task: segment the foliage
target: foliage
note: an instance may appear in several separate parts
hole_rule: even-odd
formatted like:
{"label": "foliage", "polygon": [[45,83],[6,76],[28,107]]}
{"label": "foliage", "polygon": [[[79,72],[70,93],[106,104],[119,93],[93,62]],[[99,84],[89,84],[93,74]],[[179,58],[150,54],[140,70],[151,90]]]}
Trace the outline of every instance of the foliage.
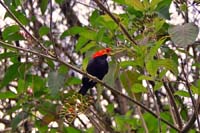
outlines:
{"label": "foliage", "polygon": [[[32,0],[4,0],[4,2],[0,1],[0,3],[6,11],[3,21],[7,22],[7,18],[15,22],[5,24],[2,29],[0,36],[0,92],[1,112],[0,123],[5,124],[5,131],[11,128],[12,132],[21,131],[28,132],[34,130],[41,132],[81,132],[83,131],[92,132],[96,131],[113,132],[194,132],[200,130],[200,122],[197,116],[200,108],[199,101],[200,88],[199,71],[200,66],[199,59],[199,42],[198,38],[199,28],[198,14],[192,18],[188,16],[190,6],[194,10],[198,10],[199,2],[195,2],[164,0],[106,0],[103,4],[98,0],[90,3],[90,6],[86,6],[87,4],[71,0],[39,0],[38,3]],[[95,88],[102,91],[91,90],[91,96],[82,96],[77,93],[81,85],[81,73],[86,75],[85,70],[86,66],[93,52],[104,47],[112,47],[111,61],[109,63],[109,72],[102,82],[98,81],[102,85],[97,85]],[[87,9],[91,9],[87,19],[89,24],[85,25],[80,22],[79,17],[80,14],[76,14],[74,10],[80,4]],[[182,16],[184,23],[177,25],[172,25],[169,21],[177,21],[170,18],[169,8],[174,5],[177,14]],[[114,13],[115,7],[118,7],[118,13]],[[57,11],[60,16],[55,16]],[[111,1],[111,5],[107,4]]]}

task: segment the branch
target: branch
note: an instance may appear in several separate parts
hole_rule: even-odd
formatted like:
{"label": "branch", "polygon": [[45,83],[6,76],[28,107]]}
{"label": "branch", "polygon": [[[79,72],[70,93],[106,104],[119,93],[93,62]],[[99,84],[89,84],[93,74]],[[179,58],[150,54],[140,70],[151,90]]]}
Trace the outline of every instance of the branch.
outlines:
{"label": "branch", "polygon": [[101,10],[105,11],[114,21],[120,28],[124,34],[125,34],[129,41],[130,40],[133,44],[138,45],[136,42],[131,36],[126,29],[120,22],[120,20],[113,15],[99,0],[94,0],[98,6],[99,6]]}
{"label": "branch", "polygon": [[[57,58],[47,55],[34,51],[28,49],[17,47],[13,45],[6,43],[0,40],[0,44],[1,44],[5,47],[11,48],[16,50],[20,50],[22,51],[31,53],[35,55],[44,57],[44,58],[56,61],[61,63],[72,69],[81,74],[85,76],[102,85],[109,89],[112,92],[122,96],[123,97],[139,106],[151,114],[155,117],[158,118],[157,114],[150,110],[150,109],[139,102],[130,97],[111,87],[105,83],[101,80],[100,80],[97,78],[85,72],[74,66],[70,64],[65,62],[59,58]],[[175,126],[162,118],[160,118],[162,122],[163,122],[172,128],[178,131],[180,131],[180,129]]]}
{"label": "branch", "polygon": [[[188,132],[194,123],[197,117],[196,118],[196,114],[194,111],[190,119],[182,130],[181,132],[185,133]],[[199,102],[200,104],[200,98],[198,98],[198,101],[196,107],[197,105],[198,113],[200,109]]]}
{"label": "branch", "polygon": [[4,3],[0,0],[0,4],[5,8],[8,13],[16,22],[31,38],[37,43],[46,51],[49,51],[46,49],[47,48],[43,46],[38,39],[35,38],[23,25],[18,19],[11,11]]}
{"label": "branch", "polygon": [[[200,128],[200,121],[198,115],[198,109],[196,105],[196,102],[193,96],[193,94],[191,90],[189,80],[188,82],[188,77],[186,73],[184,68],[184,64],[182,63],[181,62],[181,66],[182,68],[183,74],[185,81],[186,87],[188,91],[189,95],[191,99],[194,111],[194,113],[196,116],[197,123],[199,130]],[[189,47],[188,46],[187,51],[189,51]],[[188,56],[186,56],[186,59],[188,59]]]}
{"label": "branch", "polygon": [[53,48],[55,56],[57,56],[56,47],[55,42],[53,36],[52,32],[53,34],[52,27],[52,23],[53,25],[52,18],[53,8],[52,4],[52,0],[48,1],[50,2],[50,39],[53,44]]}
{"label": "branch", "polygon": [[163,78],[163,84],[166,91],[169,97],[169,100],[173,108],[173,112],[175,117],[176,123],[178,124],[179,128],[182,128],[183,126],[180,114],[179,114],[177,105],[176,104],[175,100],[170,88],[167,84],[168,83],[165,83],[169,81],[164,81],[168,79],[166,77],[164,80]]}

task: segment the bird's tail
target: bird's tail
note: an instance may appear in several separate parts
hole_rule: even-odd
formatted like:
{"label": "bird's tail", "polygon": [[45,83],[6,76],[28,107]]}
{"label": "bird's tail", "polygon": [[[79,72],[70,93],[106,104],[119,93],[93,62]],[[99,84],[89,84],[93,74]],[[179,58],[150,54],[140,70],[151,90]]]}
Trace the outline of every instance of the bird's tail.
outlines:
{"label": "bird's tail", "polygon": [[85,95],[87,92],[89,88],[88,87],[83,85],[79,91],[78,93],[83,94],[81,95]]}

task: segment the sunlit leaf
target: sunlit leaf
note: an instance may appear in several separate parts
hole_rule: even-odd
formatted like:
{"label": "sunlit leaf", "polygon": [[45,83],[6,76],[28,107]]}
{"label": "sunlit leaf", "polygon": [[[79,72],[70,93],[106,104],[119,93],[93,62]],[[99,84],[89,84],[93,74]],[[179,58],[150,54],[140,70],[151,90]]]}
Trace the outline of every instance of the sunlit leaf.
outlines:
{"label": "sunlit leaf", "polygon": [[193,92],[194,93],[200,95],[200,88],[193,85],[190,86],[190,87]]}
{"label": "sunlit leaf", "polygon": [[133,61],[129,61],[131,60],[127,61],[124,61],[120,62],[120,66],[123,68],[126,68],[130,66],[137,66],[138,65],[137,62]]}
{"label": "sunlit leaf", "polygon": [[147,92],[147,90],[142,84],[137,83],[133,84],[133,86],[131,88],[132,92],[136,93]]}
{"label": "sunlit leaf", "polygon": [[156,54],[158,50],[164,42],[166,40],[164,39],[160,39],[162,40],[158,40],[155,44],[155,45],[152,46],[148,54],[147,58],[148,60],[152,60]]}
{"label": "sunlit leaf", "polygon": [[146,64],[146,68],[148,72],[151,76],[155,76],[157,72],[158,67],[159,67],[158,63],[154,60],[150,60],[152,61],[148,61]]}
{"label": "sunlit leaf", "polygon": [[163,85],[163,83],[161,82],[155,82],[154,91],[159,90]]}
{"label": "sunlit leaf", "polygon": [[96,42],[92,41],[90,41],[90,42],[85,45],[85,46],[80,49],[80,52],[83,53],[87,52],[87,51],[96,46]]}
{"label": "sunlit leaf", "polygon": [[[97,21],[99,25],[103,25],[106,29],[115,30],[116,30],[118,26],[117,25],[110,16],[106,14],[107,15],[102,15],[97,18]],[[114,15],[115,17],[119,19],[120,22],[120,19],[118,15]]]}
{"label": "sunlit leaf", "polygon": [[143,11],[144,10],[144,6],[142,2],[143,1],[137,0],[124,0],[126,5],[130,6],[136,9],[136,10]]}
{"label": "sunlit leaf", "polygon": [[85,38],[81,36],[82,37],[79,37],[78,41],[75,48],[75,49],[78,53],[83,46],[84,48],[84,45],[88,45],[86,44],[90,42],[91,41],[87,41],[89,40]]}
{"label": "sunlit leaf", "polygon": [[148,76],[142,75],[138,77],[138,80],[148,80],[153,81],[154,79],[155,78]]}
{"label": "sunlit leaf", "polygon": [[175,92],[174,95],[176,95],[186,97],[190,97],[189,93],[183,90],[179,90]]}

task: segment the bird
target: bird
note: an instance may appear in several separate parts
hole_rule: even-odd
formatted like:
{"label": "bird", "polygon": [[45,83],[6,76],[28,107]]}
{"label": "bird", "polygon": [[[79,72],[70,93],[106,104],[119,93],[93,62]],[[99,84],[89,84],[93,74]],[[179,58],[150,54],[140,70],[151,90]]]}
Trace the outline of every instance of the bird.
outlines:
{"label": "bird", "polygon": [[[109,67],[107,59],[108,55],[110,55],[111,49],[112,48],[104,48],[106,49],[102,49],[94,53],[88,64],[86,68],[87,73],[91,74],[91,75],[96,77],[100,80],[102,80],[104,76],[108,73]],[[86,95],[87,91],[91,88],[95,86],[97,82],[94,81],[85,76],[82,79],[82,84],[81,88],[78,93],[84,95]]]}

